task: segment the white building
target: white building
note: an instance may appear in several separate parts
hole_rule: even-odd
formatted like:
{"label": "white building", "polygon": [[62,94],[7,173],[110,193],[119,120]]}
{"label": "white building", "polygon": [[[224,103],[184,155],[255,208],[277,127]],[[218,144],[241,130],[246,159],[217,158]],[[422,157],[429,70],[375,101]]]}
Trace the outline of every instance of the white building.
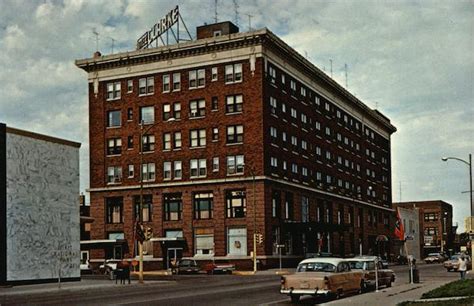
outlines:
{"label": "white building", "polygon": [[[408,253],[408,255],[412,255],[417,261],[421,261],[420,242],[420,237],[419,214],[419,210],[416,208],[411,209],[407,209],[399,207],[400,216],[402,220],[405,232],[406,242],[406,250]],[[400,253],[405,255],[405,251],[402,244],[401,248]]]}

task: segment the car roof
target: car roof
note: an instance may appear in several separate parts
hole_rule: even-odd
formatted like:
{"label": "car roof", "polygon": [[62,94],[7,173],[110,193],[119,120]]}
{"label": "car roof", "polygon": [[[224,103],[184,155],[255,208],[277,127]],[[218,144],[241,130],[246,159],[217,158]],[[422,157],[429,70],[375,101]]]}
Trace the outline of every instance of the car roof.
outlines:
{"label": "car roof", "polygon": [[321,263],[329,263],[334,265],[338,265],[341,262],[345,262],[345,259],[341,258],[329,257],[319,257],[315,258],[312,258],[306,259],[300,262],[299,264],[312,263],[320,262]]}
{"label": "car roof", "polygon": [[373,256],[365,255],[363,256],[356,256],[352,258],[349,258],[349,259],[361,261],[362,260],[374,260],[378,257],[377,256]]}

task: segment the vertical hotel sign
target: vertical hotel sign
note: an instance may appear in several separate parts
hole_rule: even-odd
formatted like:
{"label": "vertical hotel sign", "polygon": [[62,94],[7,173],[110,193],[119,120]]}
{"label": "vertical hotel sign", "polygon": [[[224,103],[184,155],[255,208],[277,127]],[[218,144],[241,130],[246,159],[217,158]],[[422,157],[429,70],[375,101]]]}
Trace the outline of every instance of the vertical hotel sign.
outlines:
{"label": "vertical hotel sign", "polygon": [[148,48],[151,44],[163,34],[167,31],[175,24],[178,22],[179,14],[179,7],[177,6],[172,10],[164,17],[155,24],[153,25],[151,29],[143,34],[137,41],[137,50],[144,49]]}

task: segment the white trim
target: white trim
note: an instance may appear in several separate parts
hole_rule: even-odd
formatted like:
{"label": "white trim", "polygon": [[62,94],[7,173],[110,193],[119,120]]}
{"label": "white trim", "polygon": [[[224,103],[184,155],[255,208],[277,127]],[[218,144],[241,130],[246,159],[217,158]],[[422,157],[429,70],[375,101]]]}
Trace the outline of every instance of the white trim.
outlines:
{"label": "white trim", "polygon": [[[254,180],[265,180],[291,186],[292,187],[299,188],[341,199],[352,202],[357,203],[374,208],[380,209],[392,212],[396,210],[389,208],[373,204],[349,197],[344,196],[311,187],[293,183],[287,181],[267,176],[256,176]],[[191,186],[211,184],[241,182],[248,181],[252,181],[253,177],[230,177],[232,178],[204,180],[196,180],[177,182],[170,182],[158,184],[147,184],[142,187],[144,188],[160,188],[179,186]],[[140,189],[140,185],[130,185],[132,186],[108,187],[87,189],[86,192],[99,192],[118,191],[134,189]]]}

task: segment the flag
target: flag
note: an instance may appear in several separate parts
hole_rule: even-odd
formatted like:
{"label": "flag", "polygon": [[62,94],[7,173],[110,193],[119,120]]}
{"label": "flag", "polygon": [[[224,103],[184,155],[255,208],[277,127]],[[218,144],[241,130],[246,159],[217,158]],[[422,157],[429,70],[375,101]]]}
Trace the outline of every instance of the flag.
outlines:
{"label": "flag", "polygon": [[397,218],[395,224],[395,231],[394,233],[396,237],[400,240],[405,240],[404,226],[403,225],[398,208],[397,209]]}
{"label": "flag", "polygon": [[142,244],[145,239],[145,235],[143,231],[142,227],[139,222],[136,222],[135,225],[135,239],[139,241]]}

